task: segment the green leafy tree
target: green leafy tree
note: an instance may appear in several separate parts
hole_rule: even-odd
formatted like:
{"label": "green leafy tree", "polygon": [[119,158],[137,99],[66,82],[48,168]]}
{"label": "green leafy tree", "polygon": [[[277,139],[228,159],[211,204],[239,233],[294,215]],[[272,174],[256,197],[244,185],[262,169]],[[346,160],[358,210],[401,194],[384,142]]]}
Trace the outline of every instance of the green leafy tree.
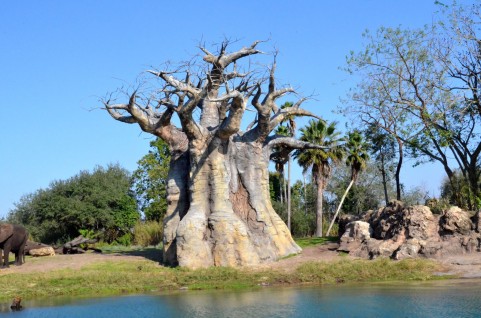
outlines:
{"label": "green leafy tree", "polygon": [[[395,141],[393,137],[375,125],[369,124],[364,133],[368,141],[371,145],[370,151],[375,160],[374,164],[376,165],[380,173],[381,173],[385,204],[389,204],[389,195],[388,186],[391,172],[394,170],[396,151]],[[400,167],[398,162],[395,174],[396,190],[396,199],[401,201]]]}
{"label": "green leafy tree", "polygon": [[148,153],[138,161],[138,167],[133,174],[133,188],[135,192],[139,206],[144,215],[146,220],[161,221],[166,212],[167,208],[167,181],[170,163],[170,151],[166,142],[159,138],[150,143],[151,148]]}
{"label": "green leafy tree", "polygon": [[110,243],[124,236],[124,242],[128,242],[133,225],[138,221],[139,217],[135,201],[130,191],[130,174],[124,169],[116,165],[111,165],[106,168],[96,167],[93,172],[83,171],[68,180],[59,180],[52,182],[47,189],[40,189],[33,193],[23,196],[8,216],[8,222],[24,224],[29,230],[34,239],[46,243],[57,243],[67,241],[79,235],[81,230],[91,231],[100,239]]}
{"label": "green leafy tree", "polygon": [[[286,152],[286,149],[281,147],[276,147],[272,155],[271,156],[271,160],[274,162],[276,171],[279,175],[281,179],[280,180],[280,199],[281,203],[284,203],[284,198],[287,202],[287,186],[285,178],[285,170],[284,172],[285,165],[288,161],[288,149]],[[275,134],[281,136],[289,136],[289,130],[287,126],[280,126],[276,127]]]}
{"label": "green leafy tree", "polygon": [[[380,28],[374,35],[366,31],[365,38],[367,45],[358,53],[352,53],[348,60],[347,70],[357,75],[360,80],[350,96],[353,103],[346,111],[357,116],[358,121],[375,125],[391,135],[398,143],[406,146],[410,156],[415,159],[417,164],[434,161],[441,164],[453,188],[457,185],[455,171],[457,166],[469,184],[468,206],[474,210],[481,201],[480,177],[481,145],[480,133],[481,105],[479,94],[481,83],[480,35],[478,26],[481,22],[480,3],[467,6],[454,2],[445,10],[441,10],[440,22],[422,29]],[[460,191],[455,191],[456,204],[461,205]]]}
{"label": "green leafy tree", "polygon": [[340,140],[339,133],[336,129],[336,122],[328,123],[324,120],[310,120],[308,126],[301,128],[301,135],[300,140],[327,147],[323,149],[306,149],[298,150],[293,154],[301,167],[306,171],[312,167],[312,177],[315,182],[317,189],[316,216],[316,236],[322,237],[323,231],[323,193],[331,175],[332,165],[342,160],[343,156],[343,148],[338,146]]}
{"label": "green leafy tree", "polygon": [[344,201],[349,191],[358,178],[360,172],[366,168],[366,165],[369,159],[368,150],[371,146],[367,143],[366,143],[362,135],[359,131],[355,131],[348,133],[345,146],[346,156],[346,165],[350,166],[351,172],[351,179],[349,184],[346,190],[332,219],[326,234],[328,237],[337,216],[342,207]]}
{"label": "green leafy tree", "polygon": [[[473,196],[470,190],[470,184],[463,174],[460,170],[455,170],[453,178],[454,182],[450,182],[449,178],[444,178],[441,183],[440,190],[441,199],[446,201],[453,205],[455,204],[456,200],[461,203],[458,207],[465,209],[469,209],[469,202],[475,199],[469,196]],[[454,188],[452,187],[454,183]],[[481,182],[481,180],[478,181]]]}
{"label": "green leafy tree", "polygon": [[[355,184],[348,193],[342,207],[343,212],[351,214],[360,214],[368,210],[375,209],[383,205],[385,199],[384,192],[384,187],[382,183],[382,176],[379,172],[376,161],[372,159],[367,163],[366,168],[359,174]],[[351,168],[345,165],[341,165],[334,168],[333,175],[326,190],[333,199],[331,204],[333,205],[333,215],[339,204],[341,199],[346,189],[346,184],[349,184],[351,180]],[[387,181],[387,190],[389,196],[395,196],[395,181],[391,179]]]}

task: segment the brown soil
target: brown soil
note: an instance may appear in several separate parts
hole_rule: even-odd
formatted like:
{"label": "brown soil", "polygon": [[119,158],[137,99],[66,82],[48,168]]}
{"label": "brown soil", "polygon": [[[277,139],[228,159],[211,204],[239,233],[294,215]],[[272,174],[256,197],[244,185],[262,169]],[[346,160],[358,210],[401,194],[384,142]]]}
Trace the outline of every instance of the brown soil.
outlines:
{"label": "brown soil", "polygon": [[99,262],[114,260],[130,260],[134,258],[139,259],[145,259],[145,257],[120,254],[85,253],[85,254],[60,255],[31,258],[27,258],[26,263],[21,266],[10,265],[9,269],[0,269],[0,274],[13,273],[24,273],[47,272],[55,270],[68,269],[80,269],[85,266]]}
{"label": "brown soil", "polygon": [[[102,254],[96,253],[89,253],[73,255],[59,255],[46,257],[32,258],[28,258],[26,263],[21,266],[15,266],[11,265],[9,269],[0,269],[0,275],[10,273],[23,273],[46,272],[54,270],[69,269],[79,269],[87,265],[93,264],[98,262],[135,259],[140,260],[148,259],[158,263],[160,260],[160,253],[154,249],[149,251],[144,251],[125,253]],[[289,272],[294,270],[300,265],[307,262],[315,261],[332,262],[350,256],[340,256],[336,250],[337,244],[330,244],[304,248],[301,254],[286,258],[274,263],[260,265],[251,269],[270,269]],[[440,275],[455,275],[464,278],[476,278],[481,277],[481,253],[474,253],[447,257],[437,260],[443,265],[444,269]]]}

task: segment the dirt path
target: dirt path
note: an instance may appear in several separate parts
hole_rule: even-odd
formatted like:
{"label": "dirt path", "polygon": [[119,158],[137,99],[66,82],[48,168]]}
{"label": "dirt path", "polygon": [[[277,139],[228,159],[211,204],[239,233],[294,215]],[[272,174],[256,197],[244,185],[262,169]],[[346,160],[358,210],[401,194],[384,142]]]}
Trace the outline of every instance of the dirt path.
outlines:
{"label": "dirt path", "polygon": [[481,278],[481,253],[477,252],[478,253],[467,254],[452,256],[445,257],[437,260],[447,268],[447,272],[444,274],[449,274],[458,276],[462,278]]}
{"label": "dirt path", "polygon": [[9,269],[0,269],[0,275],[8,273],[26,273],[47,272],[55,270],[68,269],[80,269],[85,266],[96,263],[106,261],[129,260],[137,259],[140,260],[145,260],[146,256],[135,255],[115,254],[84,253],[86,254],[64,255],[59,255],[35,258],[28,258],[25,264],[18,266],[10,265]]}
{"label": "dirt path", "polygon": [[[155,250],[126,253],[100,254],[96,253],[90,253],[74,255],[58,255],[49,257],[35,258],[28,258],[26,263],[21,266],[11,266],[9,269],[0,269],[0,275],[11,273],[25,273],[46,272],[54,270],[69,269],[79,269],[85,266],[99,262],[123,260],[143,260],[147,259],[159,263],[160,259],[160,253]],[[254,269],[270,269],[289,272],[294,270],[300,265],[307,262],[316,261],[320,261],[329,262],[339,260],[348,256],[340,256],[336,250],[337,244],[331,243],[332,244],[321,245],[304,248],[301,254],[281,260],[278,262],[256,266]],[[450,274],[465,278],[477,278],[481,277],[481,253],[476,253],[447,257],[437,260],[442,264],[445,269],[440,275]]]}

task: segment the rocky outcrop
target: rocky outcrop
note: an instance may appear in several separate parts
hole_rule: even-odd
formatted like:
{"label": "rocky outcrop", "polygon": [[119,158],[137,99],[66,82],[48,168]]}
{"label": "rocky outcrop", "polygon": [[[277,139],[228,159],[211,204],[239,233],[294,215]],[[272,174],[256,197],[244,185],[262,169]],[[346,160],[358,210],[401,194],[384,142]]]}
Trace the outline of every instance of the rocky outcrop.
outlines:
{"label": "rocky outcrop", "polygon": [[405,207],[402,202],[392,201],[387,206],[376,211],[370,211],[360,218],[365,221],[353,221],[344,225],[346,229],[340,239],[340,246],[338,250],[346,252],[353,256],[373,259],[377,257],[388,257],[400,260],[401,259],[420,257],[440,257],[457,254],[479,252],[481,247],[481,241],[479,212],[472,219],[469,213],[456,207],[452,207],[439,216],[432,213],[429,207],[420,205]]}

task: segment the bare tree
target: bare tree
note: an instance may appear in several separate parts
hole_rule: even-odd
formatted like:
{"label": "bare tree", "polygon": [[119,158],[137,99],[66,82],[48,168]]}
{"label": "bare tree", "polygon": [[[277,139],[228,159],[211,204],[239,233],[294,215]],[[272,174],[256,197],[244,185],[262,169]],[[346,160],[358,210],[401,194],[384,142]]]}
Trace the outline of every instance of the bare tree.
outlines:
{"label": "bare tree", "polygon": [[[262,77],[262,67],[242,73],[238,64],[261,52],[257,48],[259,41],[232,53],[227,52],[229,41],[224,41],[215,54],[200,46],[204,59],[196,59],[172,71],[147,71],[159,80],[160,86],[143,93],[138,90],[130,94],[128,104],[117,104],[109,100],[104,101],[105,108],[114,119],[125,123],[138,124],[142,130],[166,140],[172,152],[167,191],[168,209],[164,222],[164,263],[171,265],[187,266],[191,268],[213,266],[240,266],[272,261],[301,250],[293,240],[285,224],[275,212],[270,202],[268,172],[269,157],[274,146],[289,149],[316,148],[322,147],[288,137],[270,134],[288,116],[316,116],[300,108],[303,99],[282,110],[275,102],[284,95],[295,93],[291,87],[277,87],[275,79],[276,59]],[[247,127],[245,132],[241,130],[241,123],[250,102],[256,117]],[[174,114],[179,118],[180,127],[175,127]]]}

